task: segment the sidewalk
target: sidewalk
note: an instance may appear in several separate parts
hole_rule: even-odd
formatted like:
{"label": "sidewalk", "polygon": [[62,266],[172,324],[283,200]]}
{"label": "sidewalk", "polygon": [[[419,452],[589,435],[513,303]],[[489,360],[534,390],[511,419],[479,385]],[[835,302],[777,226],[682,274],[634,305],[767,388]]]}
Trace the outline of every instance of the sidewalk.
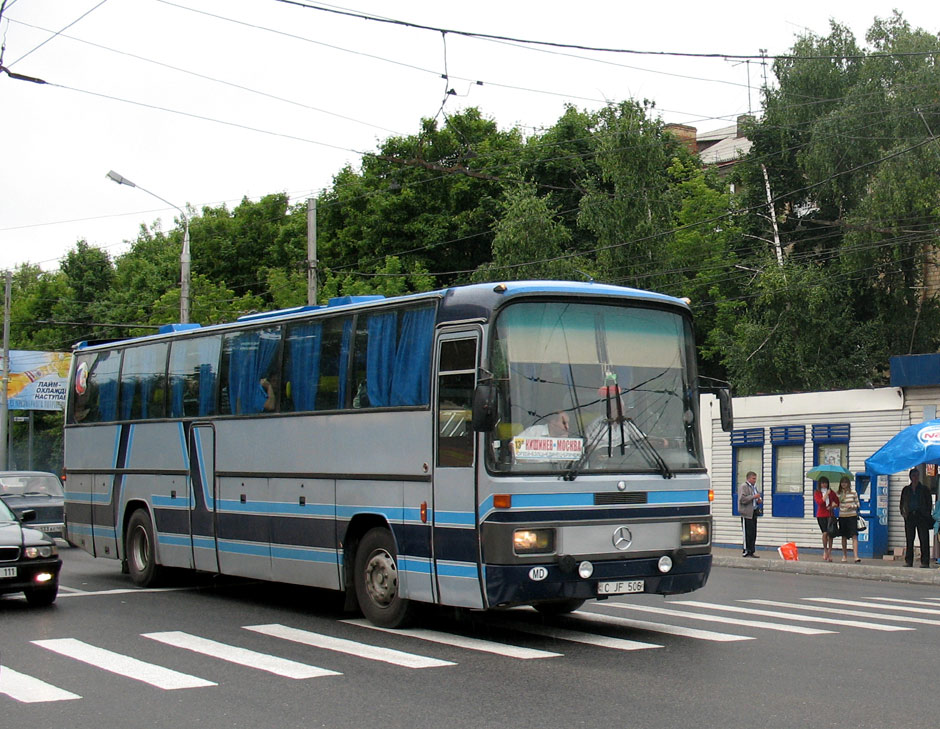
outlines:
{"label": "sidewalk", "polygon": [[841,563],[841,550],[834,551],[833,562],[822,562],[822,549],[810,550],[800,548],[799,561],[786,561],[781,558],[775,548],[757,547],[758,559],[743,558],[740,547],[714,546],[712,550],[714,566],[815,575],[825,575],[884,581],[940,585],[940,571],[936,562],[932,561],[929,569],[921,568],[916,562],[914,567],[907,568],[903,560],[887,561],[880,559],[862,559],[861,563],[854,563],[850,551],[848,563]]}

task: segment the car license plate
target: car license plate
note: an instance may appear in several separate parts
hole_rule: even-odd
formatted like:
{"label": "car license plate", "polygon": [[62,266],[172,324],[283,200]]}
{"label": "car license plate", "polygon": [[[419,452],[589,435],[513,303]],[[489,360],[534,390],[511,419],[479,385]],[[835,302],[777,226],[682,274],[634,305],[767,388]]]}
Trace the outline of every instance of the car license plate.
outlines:
{"label": "car license plate", "polygon": [[31,527],[40,531],[45,532],[53,532],[57,533],[61,531],[62,527],[58,525],[52,524],[41,524]]}
{"label": "car license plate", "polygon": [[8,578],[17,576],[17,567],[4,567],[0,569],[0,578]]}
{"label": "car license plate", "polygon": [[597,595],[604,595],[623,594],[632,593],[640,593],[644,591],[644,580],[634,580],[632,581],[606,581],[597,583]]}

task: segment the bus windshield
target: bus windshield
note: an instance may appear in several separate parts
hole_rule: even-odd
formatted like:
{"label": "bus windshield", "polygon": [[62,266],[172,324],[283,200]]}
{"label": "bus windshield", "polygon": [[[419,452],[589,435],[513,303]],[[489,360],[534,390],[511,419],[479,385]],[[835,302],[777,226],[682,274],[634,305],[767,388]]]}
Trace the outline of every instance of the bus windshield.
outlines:
{"label": "bus windshield", "polygon": [[581,473],[656,472],[669,479],[674,471],[702,468],[695,375],[694,340],[689,319],[680,312],[646,306],[553,302],[508,305],[498,316],[491,351],[490,366],[498,392],[499,422],[489,435],[486,452],[490,469],[500,472],[556,472],[569,479]]}

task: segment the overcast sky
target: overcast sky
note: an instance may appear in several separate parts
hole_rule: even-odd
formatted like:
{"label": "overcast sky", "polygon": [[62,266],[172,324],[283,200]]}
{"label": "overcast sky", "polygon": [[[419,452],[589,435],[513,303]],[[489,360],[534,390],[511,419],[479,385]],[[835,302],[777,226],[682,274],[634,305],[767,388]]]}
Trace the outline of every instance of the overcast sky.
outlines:
{"label": "overcast sky", "polygon": [[[420,118],[439,114],[446,87],[455,89],[442,109],[445,114],[476,105],[503,128],[519,125],[527,134],[555,123],[567,102],[589,110],[624,98],[652,99],[664,121],[690,124],[703,131],[728,125],[740,114],[759,109],[760,62],[567,50],[472,38],[364,20],[268,0],[6,0],[0,33],[4,45],[3,64],[15,73],[43,79],[44,86],[0,75],[0,270],[31,261],[51,271],[80,238],[118,256],[137,235],[140,224],[159,220],[167,231],[179,213],[146,193],[105,179],[111,168],[175,206],[236,205],[242,199],[283,191],[299,201],[326,188],[343,165],[357,167],[361,156],[391,134],[415,134]],[[802,32],[828,33],[830,16],[850,27],[861,43],[875,16],[886,17],[898,6],[912,25],[937,33],[940,28],[940,3],[810,2],[753,3],[514,0],[462,2],[350,0],[350,5],[320,5],[452,30],[596,47],[669,52],[750,55],[785,53]]]}

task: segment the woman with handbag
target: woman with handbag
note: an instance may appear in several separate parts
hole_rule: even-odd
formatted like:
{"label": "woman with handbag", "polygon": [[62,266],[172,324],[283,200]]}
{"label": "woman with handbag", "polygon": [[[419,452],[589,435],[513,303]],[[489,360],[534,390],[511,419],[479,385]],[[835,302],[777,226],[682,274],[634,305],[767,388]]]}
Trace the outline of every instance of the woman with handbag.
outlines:
{"label": "woman with handbag", "polygon": [[842,539],[843,562],[847,562],[847,539],[853,539],[853,545],[854,563],[861,563],[858,554],[858,543],[857,520],[859,504],[858,495],[852,487],[851,480],[846,475],[840,479],[837,495],[839,502],[839,515],[838,519],[839,529]]}
{"label": "woman with handbag", "polygon": [[816,505],[817,521],[822,533],[823,561],[832,562],[831,554],[834,532],[838,530],[831,525],[838,523],[835,519],[835,510],[839,505],[838,496],[831,490],[829,479],[822,475],[817,482],[817,488],[814,492],[814,501]]}

